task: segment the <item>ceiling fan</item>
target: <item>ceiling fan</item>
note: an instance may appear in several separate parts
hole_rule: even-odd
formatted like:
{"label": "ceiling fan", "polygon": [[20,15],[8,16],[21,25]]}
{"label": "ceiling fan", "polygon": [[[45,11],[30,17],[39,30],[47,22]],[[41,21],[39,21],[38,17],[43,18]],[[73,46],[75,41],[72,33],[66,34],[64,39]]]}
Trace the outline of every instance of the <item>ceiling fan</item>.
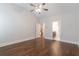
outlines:
{"label": "ceiling fan", "polygon": [[33,7],[32,11],[31,9],[30,12],[35,12],[40,14],[42,11],[48,11],[48,9],[47,8],[43,8],[46,4],[47,3],[38,4],[40,3],[36,4],[32,4],[32,3],[29,5]]}

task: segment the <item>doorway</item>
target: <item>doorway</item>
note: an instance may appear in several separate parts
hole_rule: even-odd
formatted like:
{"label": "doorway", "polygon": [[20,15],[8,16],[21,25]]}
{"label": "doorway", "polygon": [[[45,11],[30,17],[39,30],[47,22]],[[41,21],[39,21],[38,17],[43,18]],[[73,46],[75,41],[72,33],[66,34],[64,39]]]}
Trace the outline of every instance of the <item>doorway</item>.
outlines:
{"label": "doorway", "polygon": [[52,24],[52,34],[53,40],[60,40],[60,25],[59,21],[53,21]]}

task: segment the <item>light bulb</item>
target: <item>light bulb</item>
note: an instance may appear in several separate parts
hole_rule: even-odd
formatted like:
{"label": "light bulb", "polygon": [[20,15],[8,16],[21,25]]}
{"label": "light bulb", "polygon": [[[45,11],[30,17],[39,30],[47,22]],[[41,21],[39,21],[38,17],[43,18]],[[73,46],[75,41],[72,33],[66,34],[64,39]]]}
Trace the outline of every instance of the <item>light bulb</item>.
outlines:
{"label": "light bulb", "polygon": [[37,12],[41,12],[41,10],[39,9],[34,10]]}

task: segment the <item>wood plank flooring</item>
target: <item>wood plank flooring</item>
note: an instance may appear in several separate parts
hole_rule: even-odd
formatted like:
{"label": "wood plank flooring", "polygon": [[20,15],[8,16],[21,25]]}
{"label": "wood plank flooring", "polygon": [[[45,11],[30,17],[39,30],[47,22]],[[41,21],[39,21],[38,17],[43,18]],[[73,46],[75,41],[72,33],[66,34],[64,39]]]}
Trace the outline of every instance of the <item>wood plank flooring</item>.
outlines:
{"label": "wood plank flooring", "polygon": [[79,47],[78,49],[77,45],[63,42],[52,40],[45,39],[45,48],[42,48],[38,45],[41,45],[39,43],[39,39],[35,39],[27,41],[26,41],[19,43],[14,44],[3,47],[0,47],[0,56],[79,56]]}

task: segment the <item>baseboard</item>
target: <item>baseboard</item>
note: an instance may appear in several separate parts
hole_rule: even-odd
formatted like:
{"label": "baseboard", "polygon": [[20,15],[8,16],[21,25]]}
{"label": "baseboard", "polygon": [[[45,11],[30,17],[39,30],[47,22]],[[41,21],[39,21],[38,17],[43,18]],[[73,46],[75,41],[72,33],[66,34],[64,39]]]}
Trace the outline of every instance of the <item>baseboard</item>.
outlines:
{"label": "baseboard", "polygon": [[73,44],[78,45],[76,42],[72,42],[64,40],[60,40],[58,41],[69,43]]}
{"label": "baseboard", "polygon": [[35,37],[29,37],[31,38],[22,39],[14,41],[2,43],[2,45],[0,42],[0,47],[1,47],[13,44],[18,43],[29,40],[35,39]]}
{"label": "baseboard", "polygon": [[[72,42],[64,40],[56,40],[57,41],[68,43],[74,44],[79,46],[79,44],[76,42]],[[54,39],[51,39],[50,37],[45,37],[45,39],[51,40],[55,40]]]}
{"label": "baseboard", "polygon": [[50,37],[45,37],[45,39],[54,40]]}
{"label": "baseboard", "polygon": [[[13,44],[18,43],[29,40],[35,39],[35,37],[31,37],[30,38],[22,39],[10,42],[0,43],[0,47],[1,47]],[[59,40],[57,41],[63,42],[75,44],[79,46],[79,44],[76,42],[72,42],[64,40]],[[52,40],[53,40],[53,39],[49,37],[45,37],[45,39]],[[36,37],[36,38],[40,38],[38,37]]]}

